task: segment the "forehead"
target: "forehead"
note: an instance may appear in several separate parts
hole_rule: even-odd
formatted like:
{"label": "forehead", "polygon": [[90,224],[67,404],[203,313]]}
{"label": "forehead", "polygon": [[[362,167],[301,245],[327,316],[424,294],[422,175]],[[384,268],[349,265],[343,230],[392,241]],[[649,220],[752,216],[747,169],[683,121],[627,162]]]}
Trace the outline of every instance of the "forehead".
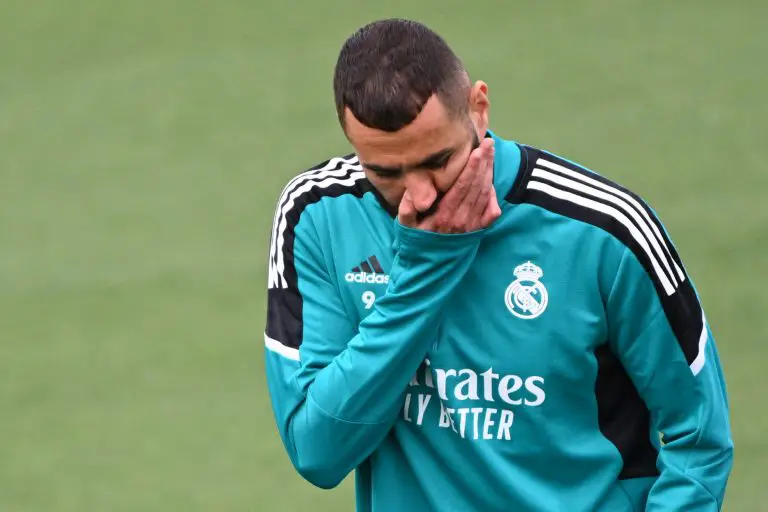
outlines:
{"label": "forehead", "polygon": [[451,118],[436,96],[432,96],[425,105],[422,111],[413,122],[396,132],[387,132],[367,127],[358,122],[352,113],[347,111],[345,120],[347,136],[363,163],[369,162],[385,166],[399,166],[418,161],[428,155],[455,146],[465,138],[464,127],[460,120]]}

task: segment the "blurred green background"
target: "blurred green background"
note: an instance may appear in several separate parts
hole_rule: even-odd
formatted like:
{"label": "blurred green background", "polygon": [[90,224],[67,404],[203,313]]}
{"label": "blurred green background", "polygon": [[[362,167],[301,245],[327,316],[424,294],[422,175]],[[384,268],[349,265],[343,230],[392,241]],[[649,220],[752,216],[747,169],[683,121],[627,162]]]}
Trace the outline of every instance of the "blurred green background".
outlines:
{"label": "blurred green background", "polygon": [[336,123],[331,88],[332,67],[343,40],[360,25],[381,16],[417,17],[442,33],[464,60],[473,77],[490,83],[493,127],[500,135],[564,154],[636,190],[658,210],[696,281],[720,348],[730,390],[737,458],[724,509],[735,511],[768,510],[768,401],[768,313],[767,263],[768,239],[768,128],[767,2],[565,0],[544,2],[388,1],[295,2],[171,0],[99,1],[3,0],[0,9],[0,512],[43,511],[340,511],[353,509],[351,481],[331,492],[316,490],[293,473],[271,417],[262,364],[266,255],[272,211],[281,187],[290,176],[321,160],[350,151]]}

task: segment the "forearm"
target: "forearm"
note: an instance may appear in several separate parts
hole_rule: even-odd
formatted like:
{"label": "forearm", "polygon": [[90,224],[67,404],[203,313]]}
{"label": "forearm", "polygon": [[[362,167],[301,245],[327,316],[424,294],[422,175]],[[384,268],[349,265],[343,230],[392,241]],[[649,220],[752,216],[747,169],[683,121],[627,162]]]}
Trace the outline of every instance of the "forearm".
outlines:
{"label": "forearm", "polygon": [[676,289],[667,291],[660,283],[657,275],[647,271],[635,254],[626,248],[623,253],[607,303],[612,346],[653,417],[652,429],[662,436],[657,466],[661,472],[649,495],[646,510],[655,512],[690,511],[696,512],[717,511],[721,507],[732,463],[732,445],[726,387],[714,339],[690,277],[682,273],[683,266],[681,261],[676,263],[682,271]]}
{"label": "forearm", "polygon": [[460,281],[474,258],[482,234],[442,235],[407,229],[400,226],[398,231],[396,260],[390,273],[390,283],[387,293],[378,300],[371,313],[359,326],[358,333],[332,361],[320,370],[312,371],[312,379],[293,379],[295,408],[286,419],[284,437],[295,466],[309,480],[322,487],[329,487],[337,484],[381,443],[397,417],[405,389],[433,343],[442,320],[441,305]]}
{"label": "forearm", "polygon": [[727,400],[724,381],[714,341],[707,328],[708,339],[703,354],[702,360],[703,365],[695,377],[697,383],[696,394],[691,396],[691,400],[697,400],[694,406],[675,415],[664,413],[660,414],[658,428],[663,432],[665,443],[661,448],[659,458],[661,474],[651,491],[647,509],[654,512],[683,510],[696,512],[717,511],[721,509],[727,484],[733,464],[733,444],[730,433]]}
{"label": "forearm", "polygon": [[699,449],[682,444],[674,448],[664,447],[659,457],[663,470],[651,490],[646,511],[651,512],[674,512],[682,510],[694,512],[715,512],[722,509],[725,487],[732,464],[732,448],[725,446],[716,448],[708,455],[709,465],[702,465],[697,461],[691,461],[691,454],[696,453]]}

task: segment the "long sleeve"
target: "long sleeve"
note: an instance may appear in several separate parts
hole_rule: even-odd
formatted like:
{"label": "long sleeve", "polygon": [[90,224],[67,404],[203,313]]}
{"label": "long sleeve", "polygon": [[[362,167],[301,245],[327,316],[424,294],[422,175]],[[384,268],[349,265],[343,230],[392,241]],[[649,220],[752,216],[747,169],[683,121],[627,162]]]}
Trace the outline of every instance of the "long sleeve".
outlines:
{"label": "long sleeve", "polygon": [[661,433],[660,451],[657,463],[660,475],[650,492],[647,511],[674,511],[699,512],[720,510],[732,465],[733,449],[729,423],[729,411],[724,378],[715,342],[692,282],[670,241],[669,250],[652,263],[642,252],[625,247],[607,303],[608,321],[612,347],[651,412],[654,428]]}
{"label": "long sleeve", "polygon": [[443,235],[406,228],[396,222],[395,257],[386,294],[377,299],[370,313],[359,325],[353,325],[345,311],[337,286],[331,277],[311,218],[304,214],[296,227],[292,249],[284,254],[287,279],[270,287],[265,351],[268,386],[277,425],[286,450],[295,468],[305,479],[322,488],[333,488],[378,447],[396,420],[408,384],[434,342],[441,322],[441,304],[461,279],[474,259],[483,232],[455,235]]}

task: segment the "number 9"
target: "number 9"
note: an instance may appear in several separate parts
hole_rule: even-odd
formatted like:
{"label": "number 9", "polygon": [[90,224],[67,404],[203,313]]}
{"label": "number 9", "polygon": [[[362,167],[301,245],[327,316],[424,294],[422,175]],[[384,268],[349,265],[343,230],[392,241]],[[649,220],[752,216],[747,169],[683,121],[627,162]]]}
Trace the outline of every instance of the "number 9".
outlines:
{"label": "number 9", "polygon": [[365,305],[365,309],[371,309],[376,299],[376,295],[371,291],[367,291],[362,294],[362,300]]}

